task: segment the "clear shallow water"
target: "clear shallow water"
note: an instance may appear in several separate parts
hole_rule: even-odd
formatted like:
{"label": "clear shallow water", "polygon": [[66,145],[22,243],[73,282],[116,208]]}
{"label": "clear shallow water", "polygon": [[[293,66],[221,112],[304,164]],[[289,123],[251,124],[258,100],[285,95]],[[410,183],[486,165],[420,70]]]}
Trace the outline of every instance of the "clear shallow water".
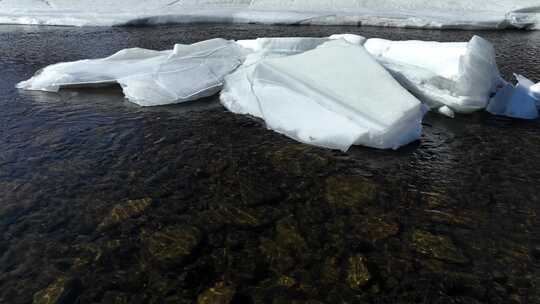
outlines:
{"label": "clear shallow water", "polygon": [[[428,114],[422,140],[398,151],[381,151],[356,147],[346,154],[302,145],[267,130],[256,121],[228,113],[212,97],[201,102],[157,108],[140,108],[124,100],[119,89],[64,91],[59,94],[16,91],[14,85],[50,63],[107,56],[126,47],[169,49],[175,43],[188,43],[215,37],[242,39],[263,36],[322,36],[349,31],[371,37],[452,41],[468,40],[474,32],[341,27],[292,27],[196,25],[149,28],[81,28],[0,26],[0,239],[0,303],[28,303],[55,296],[62,303],[190,303],[199,297],[230,298],[237,302],[283,302],[315,300],[320,302],[423,303],[539,303],[540,265],[539,190],[540,167],[540,123],[499,118],[480,113],[450,119]],[[540,82],[540,32],[478,32],[496,45],[501,70],[508,79],[516,71]]]}

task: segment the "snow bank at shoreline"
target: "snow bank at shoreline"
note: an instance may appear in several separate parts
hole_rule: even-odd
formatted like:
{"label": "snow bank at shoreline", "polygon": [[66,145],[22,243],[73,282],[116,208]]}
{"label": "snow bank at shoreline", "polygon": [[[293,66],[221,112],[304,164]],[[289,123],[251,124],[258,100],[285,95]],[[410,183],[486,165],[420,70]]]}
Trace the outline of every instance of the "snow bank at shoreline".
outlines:
{"label": "snow bank at shoreline", "polygon": [[184,1],[158,0],[147,1],[127,0],[114,1],[106,0],[80,0],[76,1],[60,0],[2,0],[0,4],[0,23],[9,24],[61,25],[68,26],[104,26],[149,25],[179,23],[248,23],[281,24],[344,25],[362,25],[425,28],[494,29],[517,28],[540,29],[540,6],[536,0],[498,0],[483,2],[464,0],[448,1],[436,0],[432,1],[422,0],[401,1],[397,0],[337,0],[333,1],[309,0],[191,0]]}

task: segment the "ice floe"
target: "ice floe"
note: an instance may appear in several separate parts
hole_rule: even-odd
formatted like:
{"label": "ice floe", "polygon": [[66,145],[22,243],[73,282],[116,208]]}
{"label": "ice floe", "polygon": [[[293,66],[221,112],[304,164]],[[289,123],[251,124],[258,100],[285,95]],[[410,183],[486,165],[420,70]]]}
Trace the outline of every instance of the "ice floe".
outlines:
{"label": "ice floe", "polygon": [[296,24],[341,25],[366,25],[429,28],[495,29],[500,28],[540,28],[540,7],[537,0],[499,0],[495,1],[445,0],[409,0],[405,1],[387,0],[198,0],[175,1],[171,0],[115,0],[2,0],[0,4],[0,23],[90,26],[147,25],[171,23],[200,23],[204,22],[235,23]]}
{"label": "ice floe", "polygon": [[425,110],[419,101],[396,82],[388,72],[369,55],[362,46],[354,45],[343,40],[327,41],[314,49],[292,56],[280,56],[261,59],[227,77],[221,97],[222,103],[232,112],[252,115],[263,119],[269,128],[301,142],[324,147],[346,150],[353,144],[385,149],[399,147],[419,138],[422,130],[421,123]]}
{"label": "ice floe", "polygon": [[421,121],[428,107],[445,116],[454,117],[456,112],[465,113],[485,109],[493,114],[526,119],[537,119],[540,102],[540,85],[518,74],[516,87],[501,79],[496,63],[494,49],[488,41],[476,36],[468,42],[445,43],[420,41],[392,41],[380,39],[369,39],[353,34],[340,34],[322,38],[306,37],[261,38],[250,40],[231,41],[217,38],[188,45],[176,44],[172,50],[158,51],[137,48],[123,50],[106,58],[55,64],[38,71],[35,76],[16,85],[22,89],[55,92],[64,87],[90,87],[120,84],[127,99],[142,106],[155,106],[194,100],[221,92],[219,101],[232,112],[261,118],[267,127],[301,142],[324,147],[346,150],[352,145],[362,145],[382,149],[397,148],[419,138],[421,134]]}
{"label": "ice floe", "polygon": [[417,41],[392,41],[381,39],[369,39],[363,46],[397,78],[399,82],[432,108],[448,107],[453,111],[465,113],[471,112],[485,108],[491,95],[495,92],[497,86],[501,81],[495,58],[495,52],[492,45],[487,41],[478,36],[474,36],[468,43],[448,43]]}
{"label": "ice floe", "polygon": [[86,60],[58,64],[47,67],[28,80],[18,84],[19,88],[30,90],[39,90],[55,92],[63,87],[100,86],[116,83],[120,84],[126,97],[131,101],[142,106],[154,106],[189,101],[213,95],[220,91],[225,76],[235,70],[244,60],[246,50],[233,41],[229,41],[222,39],[213,39],[189,45],[176,44],[172,51],[159,52],[143,49],[126,49],[104,59]]}

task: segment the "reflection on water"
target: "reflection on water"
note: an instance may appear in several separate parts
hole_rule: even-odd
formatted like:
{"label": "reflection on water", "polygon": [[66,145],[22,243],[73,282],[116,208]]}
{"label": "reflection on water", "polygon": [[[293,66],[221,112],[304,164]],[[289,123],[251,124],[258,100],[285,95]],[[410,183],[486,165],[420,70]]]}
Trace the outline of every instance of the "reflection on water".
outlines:
{"label": "reflection on water", "polygon": [[[301,145],[265,129],[258,121],[226,112],[214,97],[194,103],[144,109],[125,101],[119,88],[93,90],[66,90],[59,93],[20,92],[13,87],[43,66],[62,61],[103,57],[126,47],[169,48],[175,43],[188,43],[214,37],[249,38],[260,36],[324,36],[343,31],[393,39],[467,40],[475,33],[464,31],[437,31],[344,27],[291,27],[198,25],[149,28],[77,28],[0,26],[0,259],[0,303],[46,303],[45,298],[57,303],[214,303],[319,302],[400,303],[540,303],[540,236],[538,183],[540,176],[540,123],[494,117],[483,113],[448,119],[431,113],[426,118],[422,140],[395,152],[355,147],[347,154]],[[479,32],[496,45],[503,75],[518,72],[540,81],[540,32]]]}

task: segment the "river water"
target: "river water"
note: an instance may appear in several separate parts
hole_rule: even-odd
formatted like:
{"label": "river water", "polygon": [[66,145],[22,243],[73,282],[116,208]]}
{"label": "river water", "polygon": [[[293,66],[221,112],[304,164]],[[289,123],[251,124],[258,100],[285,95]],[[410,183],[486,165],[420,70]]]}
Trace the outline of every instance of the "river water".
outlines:
{"label": "river water", "polygon": [[120,89],[66,90],[57,94],[19,91],[13,87],[44,66],[58,62],[104,57],[128,46],[168,50],[176,43],[189,43],[216,37],[243,39],[265,36],[325,36],[348,31],[374,38],[464,41],[478,33],[495,44],[501,71],[508,80],[513,71],[540,82],[540,32],[477,32],[345,27],[230,25],[169,26],[145,28],[82,28],[0,26],[0,303],[292,303],[540,303],[540,121],[517,121],[478,113],[451,118],[427,114],[422,140],[394,152],[355,147],[346,153],[305,146],[265,129],[258,121],[226,112],[214,97],[188,104],[143,109],[124,100]]}

